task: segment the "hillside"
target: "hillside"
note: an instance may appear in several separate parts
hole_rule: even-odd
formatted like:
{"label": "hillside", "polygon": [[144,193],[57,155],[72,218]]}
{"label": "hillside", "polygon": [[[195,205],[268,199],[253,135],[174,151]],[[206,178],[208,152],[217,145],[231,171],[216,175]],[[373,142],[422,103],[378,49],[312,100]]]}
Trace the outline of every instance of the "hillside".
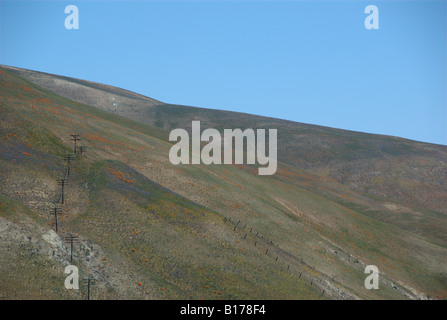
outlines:
{"label": "hillside", "polygon": [[[91,276],[98,280],[92,294],[95,299],[360,299],[444,298],[447,290],[447,273],[444,266],[447,256],[447,147],[391,137],[348,131],[245,114],[168,104],[121,89],[91,82],[9,67],[1,66],[0,71],[0,298],[82,299],[86,296],[85,287],[75,292],[63,288],[64,269],[70,260],[69,247],[62,238],[69,234],[78,235],[73,264],[79,266],[83,277]],[[254,167],[245,165],[204,165],[174,166],[169,161],[169,131],[174,128],[190,128],[191,120],[200,120],[204,128],[278,128],[278,172],[272,176],[258,176]],[[79,134],[87,151],[72,161],[58,234],[54,232],[54,218],[48,213],[61,192],[57,181],[65,176],[66,162],[62,157],[72,152],[71,134]],[[381,290],[365,290],[364,285],[364,267],[371,264],[378,266],[381,278]]]}

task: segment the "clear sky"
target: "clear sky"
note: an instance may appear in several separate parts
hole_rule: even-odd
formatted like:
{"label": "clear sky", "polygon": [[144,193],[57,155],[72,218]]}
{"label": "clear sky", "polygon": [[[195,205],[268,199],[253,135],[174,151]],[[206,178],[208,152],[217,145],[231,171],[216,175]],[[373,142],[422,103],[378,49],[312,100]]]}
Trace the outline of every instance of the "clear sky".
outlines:
{"label": "clear sky", "polygon": [[[447,145],[447,1],[376,1],[107,1],[0,1],[0,63],[25,68],[110,84],[146,95],[164,102],[244,112],[351,130],[392,135],[422,141]],[[65,30],[65,5],[77,5],[79,9],[79,30]],[[375,4],[379,10],[379,30],[367,30],[364,25],[366,5]]]}

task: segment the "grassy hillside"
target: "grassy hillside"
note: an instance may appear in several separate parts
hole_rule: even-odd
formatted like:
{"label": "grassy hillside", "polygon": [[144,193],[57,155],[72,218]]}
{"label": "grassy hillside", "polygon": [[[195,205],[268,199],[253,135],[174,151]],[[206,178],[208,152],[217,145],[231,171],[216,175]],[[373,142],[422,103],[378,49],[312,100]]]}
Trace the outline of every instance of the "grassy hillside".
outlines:
{"label": "grassy hillside", "polygon": [[426,209],[446,213],[447,175],[447,146],[428,144],[395,137],[368,134],[276,119],[240,113],[168,104],[127,92],[121,89],[85,81],[26,70],[7,67],[12,71],[48,89],[72,100],[91,105],[103,110],[168,130],[175,128],[189,128],[193,119],[200,120],[203,128],[211,127],[221,129],[233,127],[248,128],[278,128],[278,157],[283,162],[332,179],[376,200],[384,202],[391,200],[405,207],[416,207],[421,210]]}
{"label": "grassy hillside", "polygon": [[[1,241],[0,298],[85,298],[85,289],[75,292],[65,290],[63,269],[69,262],[69,249],[62,237],[68,234],[78,234],[81,241],[76,245],[74,263],[80,267],[83,277],[92,276],[99,280],[93,292],[95,298],[171,299],[176,298],[201,299],[328,299],[357,298],[364,299],[443,298],[447,289],[447,277],[444,265],[447,254],[445,179],[446,148],[402,139],[352,132],[228,112],[170,105],[99,84],[91,85],[90,105],[77,101],[88,82],[64,78],[65,82],[82,84],[76,98],[60,84],[58,77],[29,72],[0,68],[0,114],[0,218]],[[203,165],[175,166],[169,162],[169,128],[190,126],[191,119],[201,120],[203,125],[217,128],[278,127],[279,167],[275,176],[258,176],[254,167],[242,165],[209,166]],[[61,158],[72,150],[71,134],[79,134],[87,152],[73,160],[58,236],[54,232],[54,219],[48,212],[61,191],[56,180],[63,178],[66,162]],[[381,272],[381,290],[366,290],[363,285],[365,265],[376,264]],[[17,280],[8,275],[13,271],[30,281],[11,287]]]}

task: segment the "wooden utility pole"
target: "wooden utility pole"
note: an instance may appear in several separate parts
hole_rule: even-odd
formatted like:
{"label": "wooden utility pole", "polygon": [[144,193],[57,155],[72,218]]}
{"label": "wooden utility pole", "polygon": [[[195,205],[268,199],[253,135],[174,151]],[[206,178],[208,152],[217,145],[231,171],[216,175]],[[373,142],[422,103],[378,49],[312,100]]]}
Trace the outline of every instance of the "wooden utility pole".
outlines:
{"label": "wooden utility pole", "polygon": [[60,207],[55,206],[55,207],[50,210],[50,214],[53,214],[55,219],[55,230],[57,234],[58,232],[58,220],[57,216],[62,214],[62,208]]}
{"label": "wooden utility pole", "polygon": [[73,252],[73,246],[74,242],[78,241],[79,240],[78,236],[77,236],[70,235],[65,237],[65,242],[70,243],[71,245],[70,264],[71,262],[72,264]]}
{"label": "wooden utility pole", "polygon": [[67,179],[63,178],[58,181],[58,183],[61,187],[61,203],[63,206],[64,202],[64,188],[67,183]]}
{"label": "wooden utility pole", "polygon": [[86,300],[90,300],[90,286],[95,284],[96,282],[96,280],[89,277],[87,279],[83,279],[83,281],[87,282],[87,287],[88,291],[87,292],[87,297],[88,299]]}
{"label": "wooden utility pole", "polygon": [[77,141],[80,141],[79,134],[75,134],[70,136],[72,137],[71,140],[74,141],[74,146],[73,153],[75,154],[77,149],[76,146]]}
{"label": "wooden utility pole", "polygon": [[75,156],[72,154],[67,154],[64,156],[64,160],[68,161],[67,162],[66,177],[68,177],[70,173],[70,171],[71,161],[75,159]]}

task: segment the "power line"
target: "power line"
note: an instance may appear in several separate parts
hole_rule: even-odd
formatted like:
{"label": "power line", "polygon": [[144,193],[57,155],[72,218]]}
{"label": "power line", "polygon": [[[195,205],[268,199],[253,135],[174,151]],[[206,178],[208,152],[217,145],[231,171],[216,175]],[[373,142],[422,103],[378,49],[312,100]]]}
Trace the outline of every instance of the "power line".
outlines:
{"label": "power line", "polygon": [[72,264],[73,254],[73,246],[74,242],[80,241],[78,236],[70,235],[65,237],[65,242],[70,243],[71,245],[70,264],[71,262]]}
{"label": "power line", "polygon": [[55,207],[50,210],[50,214],[53,214],[55,219],[55,225],[56,233],[58,233],[58,220],[57,216],[62,214],[62,208],[60,207],[55,206]]}
{"label": "power line", "polygon": [[63,178],[59,180],[58,183],[61,187],[61,195],[60,200],[61,198],[61,203],[63,206],[64,202],[64,190],[66,183],[67,185],[67,179],[65,178]]}
{"label": "power line", "polygon": [[74,141],[74,146],[73,153],[75,154],[77,149],[76,146],[77,141],[80,141],[79,134],[74,134],[70,136],[73,137],[69,139],[73,141]]}
{"label": "power line", "polygon": [[64,155],[64,160],[68,161],[67,162],[66,177],[68,177],[70,173],[71,161],[75,159],[75,158],[74,154],[68,154]]}
{"label": "power line", "polygon": [[87,295],[87,300],[90,300],[90,286],[96,284],[96,280],[92,278],[88,277],[87,279],[83,279],[83,281],[87,282],[87,290],[88,288]]}

